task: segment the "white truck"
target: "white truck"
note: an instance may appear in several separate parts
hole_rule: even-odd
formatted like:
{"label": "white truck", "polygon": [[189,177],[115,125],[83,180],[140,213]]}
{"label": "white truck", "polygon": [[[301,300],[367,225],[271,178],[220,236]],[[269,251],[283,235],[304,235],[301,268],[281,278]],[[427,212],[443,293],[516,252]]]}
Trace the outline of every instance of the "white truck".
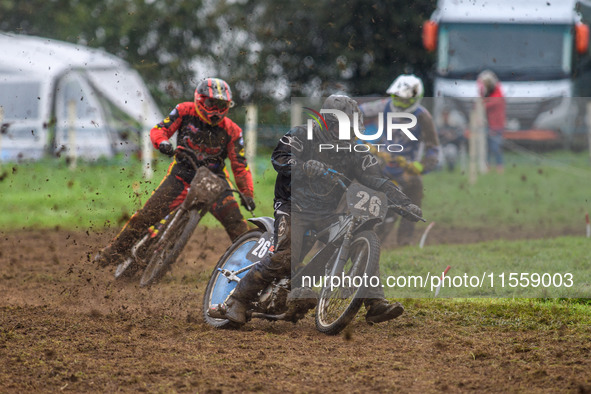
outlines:
{"label": "white truck", "polygon": [[579,101],[572,98],[584,93],[577,91],[579,78],[586,73],[582,66],[588,56],[589,29],[582,21],[581,15],[577,9],[577,0],[439,0],[436,9],[429,20],[423,26],[423,44],[428,51],[436,51],[436,61],[433,92],[435,99],[434,107],[435,116],[444,109],[455,110],[467,117],[472,107],[473,98],[478,96],[475,80],[478,74],[485,69],[490,69],[498,75],[507,101],[507,125],[506,138],[521,142],[571,145],[576,143],[577,129],[581,129],[581,108]]}
{"label": "white truck", "polygon": [[140,150],[143,145],[150,149],[147,153],[151,157],[151,146],[141,141],[156,123],[162,119],[162,115],[138,73],[126,62],[101,50],[38,37],[0,33],[0,48],[2,52],[0,63],[0,162],[10,162],[39,159],[45,156],[59,154],[72,155],[89,160],[112,156],[120,152],[128,153]]}

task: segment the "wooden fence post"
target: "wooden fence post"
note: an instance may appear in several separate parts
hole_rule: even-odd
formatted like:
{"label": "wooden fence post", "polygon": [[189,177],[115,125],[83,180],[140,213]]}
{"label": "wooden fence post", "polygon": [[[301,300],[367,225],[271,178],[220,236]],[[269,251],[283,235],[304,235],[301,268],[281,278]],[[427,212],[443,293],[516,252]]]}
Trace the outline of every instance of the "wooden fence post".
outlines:
{"label": "wooden fence post", "polygon": [[72,170],[76,168],[77,164],[77,158],[76,123],[76,102],[73,100],[69,100],[67,104],[68,122],[68,152],[69,168]]}
{"label": "wooden fence post", "polygon": [[256,163],[257,137],[258,109],[256,105],[251,103],[247,105],[246,110],[245,151],[246,149],[245,155],[250,167],[252,175],[255,176]]}

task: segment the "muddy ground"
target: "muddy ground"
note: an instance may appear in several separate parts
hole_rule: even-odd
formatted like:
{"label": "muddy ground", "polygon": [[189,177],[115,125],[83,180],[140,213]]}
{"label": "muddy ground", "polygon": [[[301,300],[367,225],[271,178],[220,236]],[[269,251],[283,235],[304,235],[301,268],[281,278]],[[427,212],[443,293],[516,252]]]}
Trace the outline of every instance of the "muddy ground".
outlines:
{"label": "muddy ground", "polygon": [[[112,234],[41,230],[0,233],[0,392],[113,392],[117,391],[174,392],[233,392],[238,391],[289,392],[358,392],[381,391],[426,392],[442,391],[527,392],[591,392],[591,345],[588,332],[565,324],[558,330],[511,329],[506,326],[468,324],[454,313],[422,313],[419,303],[408,302],[406,313],[396,320],[371,327],[362,320],[363,310],[345,333],[331,338],[317,332],[311,315],[297,324],[255,321],[239,331],[215,330],[202,321],[201,296],[210,272],[229,242],[222,231],[198,229],[191,242],[170,274],[159,284],[149,289],[140,289],[135,282],[114,282],[110,271],[94,267],[89,258]],[[536,235],[516,229],[509,235],[486,230],[464,232],[434,227],[428,242],[434,243],[484,240],[494,238],[532,238]],[[563,229],[543,236],[567,234],[576,230]]]}

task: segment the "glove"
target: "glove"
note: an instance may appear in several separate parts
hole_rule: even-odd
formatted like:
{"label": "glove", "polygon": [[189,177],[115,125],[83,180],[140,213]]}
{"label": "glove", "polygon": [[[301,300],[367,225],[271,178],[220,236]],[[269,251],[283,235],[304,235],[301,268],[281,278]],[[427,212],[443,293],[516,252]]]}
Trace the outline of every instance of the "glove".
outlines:
{"label": "glove", "polygon": [[370,144],[366,144],[366,146],[369,146],[370,152],[375,156],[382,162],[384,163],[388,163],[391,159],[391,154],[387,152],[378,150],[374,145]]}
{"label": "glove", "polygon": [[241,196],[241,202],[242,206],[250,212],[254,211],[254,210],[256,207],[253,197],[247,196]]}
{"label": "glove", "polygon": [[394,158],[394,162],[397,163],[400,168],[403,168],[406,173],[413,175],[418,175],[422,173],[423,171],[423,166],[420,162],[416,161],[410,162],[406,160],[403,156],[397,156]]}
{"label": "glove", "polygon": [[420,162],[416,161],[413,162],[409,163],[408,162],[406,167],[405,168],[405,172],[406,172],[412,175],[417,175],[421,174],[423,170],[423,166]]}
{"label": "glove", "polygon": [[[401,215],[404,218],[410,221],[414,222],[418,222],[422,217],[422,212],[421,208],[416,205],[411,203],[411,204],[404,205],[402,209],[397,210],[397,213]],[[411,215],[413,214],[417,216],[415,216]]]}
{"label": "glove", "polygon": [[160,143],[158,148],[160,152],[168,156],[173,156],[174,154],[174,149],[172,145],[169,141],[164,141]]}
{"label": "glove", "polygon": [[407,159],[406,161],[405,157],[398,155],[393,158],[393,160],[398,166],[402,168],[406,168],[407,164]]}
{"label": "glove", "polygon": [[309,177],[316,177],[321,175],[325,173],[326,171],[326,166],[321,162],[314,160],[309,160],[304,163],[303,168],[305,174]]}

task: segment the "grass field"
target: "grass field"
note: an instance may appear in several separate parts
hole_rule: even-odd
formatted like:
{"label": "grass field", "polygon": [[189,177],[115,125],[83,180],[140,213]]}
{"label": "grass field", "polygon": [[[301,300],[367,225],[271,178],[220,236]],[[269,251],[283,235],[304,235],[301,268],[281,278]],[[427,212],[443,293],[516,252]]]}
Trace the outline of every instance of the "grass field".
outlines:
{"label": "grass field", "polygon": [[555,330],[567,326],[575,328],[578,332],[589,334],[587,330],[591,323],[591,308],[589,304],[580,300],[556,299],[541,300],[537,299],[492,298],[472,299],[461,298],[451,299],[413,299],[404,299],[403,303],[415,311],[420,316],[425,316],[434,321],[452,323],[461,326],[470,326],[493,327],[509,330]]}
{"label": "grass field", "polygon": [[[201,298],[213,266],[229,243],[226,235],[210,217],[203,220],[208,229],[198,229],[172,269],[158,286],[140,289],[135,282],[114,281],[110,270],[96,268],[91,262],[92,255],[146,199],[165,173],[168,162],[157,161],[153,180],[142,181],[139,162],[110,161],[68,169],[64,163],[48,162],[0,166],[0,379],[1,392],[82,391],[185,392],[286,391],[393,392],[477,391],[486,392],[591,392],[591,352],[589,328],[591,324],[589,239],[583,237],[585,230],[584,214],[590,209],[590,169],[587,154],[554,153],[541,159],[508,154],[505,175],[492,173],[481,176],[475,185],[469,185],[465,174],[440,172],[425,175],[424,216],[436,223],[424,247],[382,248],[382,276],[421,276],[428,272],[436,276],[450,264],[449,276],[495,276],[495,288],[443,288],[436,299],[431,288],[412,286],[385,289],[387,296],[403,302],[406,313],[392,321],[369,327],[363,319],[363,309],[342,334],[331,338],[316,331],[311,315],[297,323],[254,321],[239,331],[216,330],[203,323]],[[523,273],[573,272],[577,293],[554,292],[540,287],[510,287],[510,273]],[[271,215],[274,175],[266,156],[255,162],[257,215]],[[500,273],[505,273],[506,288],[498,287]],[[270,379],[281,386],[269,386]]]}
{"label": "grass field", "polygon": [[[121,226],[130,215],[143,204],[165,175],[169,161],[157,160],[154,167],[154,177],[150,180],[143,180],[141,164],[136,161],[113,161],[88,164],[80,164],[73,170],[68,168],[65,162],[49,161],[11,165],[3,165],[0,170],[0,174],[4,174],[0,183],[1,202],[0,225],[5,229],[38,228],[49,228],[57,226],[72,229],[83,229]],[[268,176],[261,160],[256,169],[259,175],[255,181],[258,205],[257,214],[272,215],[272,203],[266,205],[264,196],[272,196],[273,178]],[[208,226],[219,225],[208,214],[203,223]]]}
{"label": "grass field", "polygon": [[529,228],[545,228],[561,226],[584,226],[584,216],[591,208],[591,187],[588,181],[591,177],[588,154],[555,153],[533,157],[511,154],[505,155],[507,163],[505,173],[501,175],[493,171],[480,177],[474,185],[470,185],[466,176],[461,176],[458,172],[451,173],[443,171],[424,176],[425,192],[425,215],[431,220],[449,225],[471,228],[505,226],[521,226]]}
{"label": "grass field", "polygon": [[584,237],[560,237],[549,239],[525,240],[499,240],[461,245],[434,245],[423,248],[411,247],[383,251],[380,261],[383,276],[403,277],[384,287],[388,297],[429,298],[434,296],[434,290],[440,282],[432,276],[440,277],[447,266],[451,267],[447,274],[449,281],[445,281],[438,297],[458,297],[555,298],[568,297],[575,298],[591,296],[591,260],[588,253],[591,240]]}
{"label": "grass field", "polygon": [[[438,171],[424,176],[425,196],[423,204],[425,218],[449,227],[476,228],[489,227],[540,229],[584,226],[584,216],[591,208],[591,187],[588,182],[591,177],[591,170],[587,154],[554,153],[541,159],[508,154],[505,174],[490,173],[480,177],[475,185],[469,185],[466,175],[459,172]],[[136,161],[113,161],[79,166],[72,171],[62,162],[50,161],[2,166],[0,188],[1,200],[0,227],[7,229],[55,227],[86,229],[113,225],[118,226],[143,203],[165,174],[169,162],[160,160],[155,163],[155,175],[151,181],[142,180],[140,164]],[[272,215],[273,188],[275,175],[268,157],[259,157],[255,164],[255,199],[257,203],[256,215]],[[205,219],[204,225],[216,226],[215,220]]]}

